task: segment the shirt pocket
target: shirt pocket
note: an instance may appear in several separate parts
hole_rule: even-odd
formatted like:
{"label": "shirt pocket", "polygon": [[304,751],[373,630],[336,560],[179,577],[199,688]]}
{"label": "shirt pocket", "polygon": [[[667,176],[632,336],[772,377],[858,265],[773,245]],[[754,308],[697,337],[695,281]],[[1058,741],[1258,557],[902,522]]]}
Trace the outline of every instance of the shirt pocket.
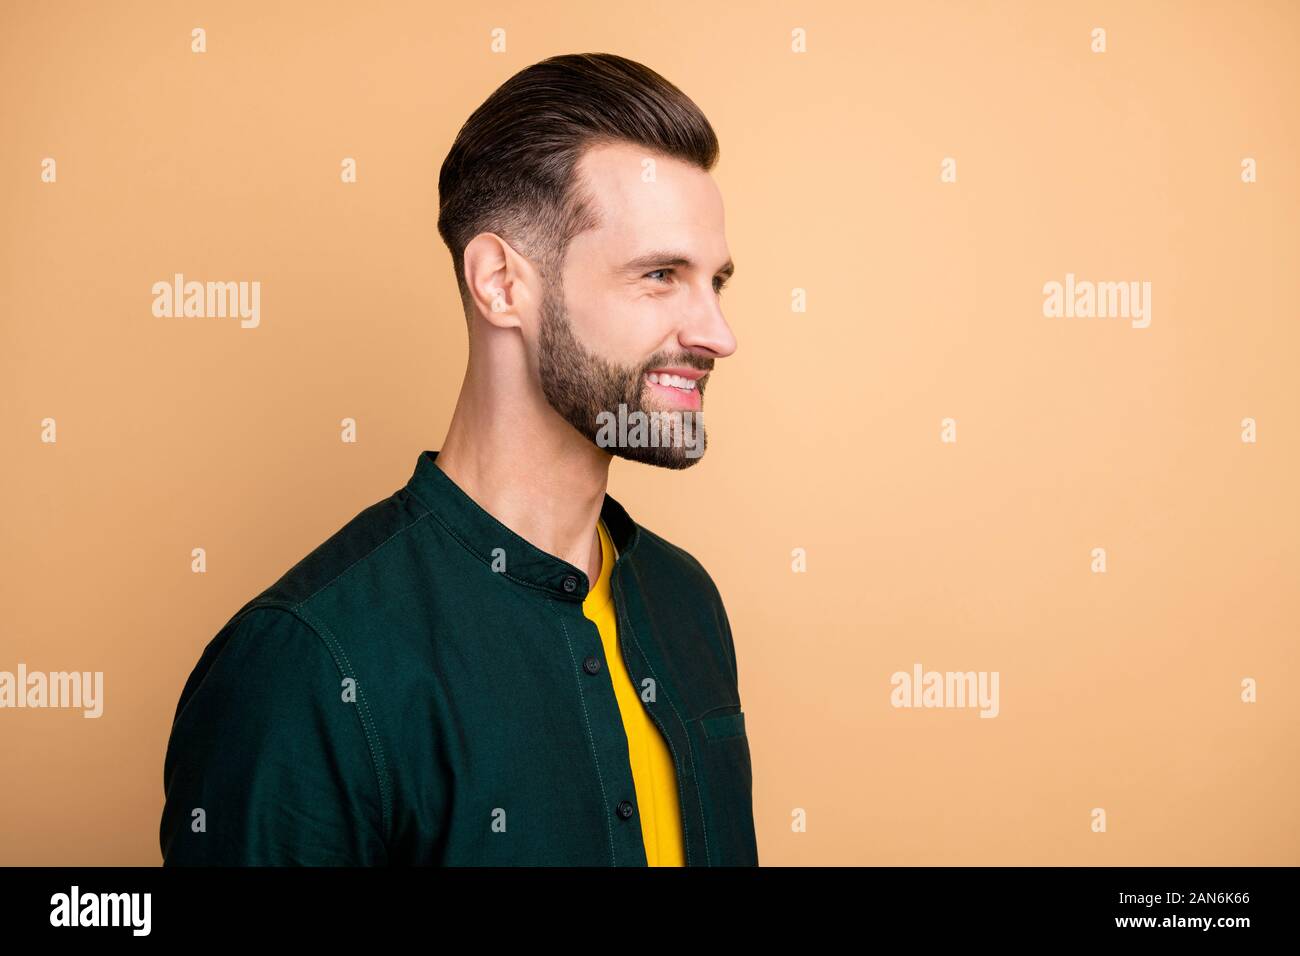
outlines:
{"label": "shirt pocket", "polygon": [[697,774],[706,829],[710,865],[758,865],[752,802],[752,764],[743,711],[737,708],[734,712],[704,716],[695,720],[694,744],[697,749]]}
{"label": "shirt pocket", "polygon": [[723,739],[745,735],[746,731],[743,711],[737,711],[736,713],[702,718],[700,722],[704,735],[711,740]]}

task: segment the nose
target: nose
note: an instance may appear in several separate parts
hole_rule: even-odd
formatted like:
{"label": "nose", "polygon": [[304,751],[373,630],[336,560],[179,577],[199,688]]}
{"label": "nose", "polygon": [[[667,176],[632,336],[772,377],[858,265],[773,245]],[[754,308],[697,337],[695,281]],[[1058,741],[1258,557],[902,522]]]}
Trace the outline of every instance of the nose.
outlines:
{"label": "nose", "polygon": [[736,337],[724,317],[718,295],[710,286],[707,301],[698,307],[692,309],[679,334],[679,341],[683,347],[693,352],[717,358],[725,357],[734,353],[738,345]]}

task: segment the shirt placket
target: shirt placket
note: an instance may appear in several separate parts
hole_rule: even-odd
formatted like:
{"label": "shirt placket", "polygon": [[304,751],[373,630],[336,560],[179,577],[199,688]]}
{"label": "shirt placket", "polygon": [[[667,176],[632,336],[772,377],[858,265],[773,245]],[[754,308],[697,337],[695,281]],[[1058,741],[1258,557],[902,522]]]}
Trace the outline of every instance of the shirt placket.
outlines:
{"label": "shirt placket", "polygon": [[[611,593],[615,609],[618,644],[629,676],[648,714],[667,744],[674,766],[683,832],[684,863],[687,867],[708,865],[707,834],[704,824],[688,731],[673,704],[672,689],[646,658],[641,641],[651,637],[647,626],[638,626],[642,619],[637,610],[637,602],[624,591],[617,565],[611,577]],[[654,703],[645,702],[641,692],[647,677],[654,682]]]}
{"label": "shirt placket", "polygon": [[645,866],[647,862],[626,736],[597,625],[582,613],[581,604],[564,601],[559,608],[565,639],[576,666],[578,681],[578,703],[587,729],[603,820],[592,824],[599,827],[604,842],[609,848],[609,864],[616,866]]}

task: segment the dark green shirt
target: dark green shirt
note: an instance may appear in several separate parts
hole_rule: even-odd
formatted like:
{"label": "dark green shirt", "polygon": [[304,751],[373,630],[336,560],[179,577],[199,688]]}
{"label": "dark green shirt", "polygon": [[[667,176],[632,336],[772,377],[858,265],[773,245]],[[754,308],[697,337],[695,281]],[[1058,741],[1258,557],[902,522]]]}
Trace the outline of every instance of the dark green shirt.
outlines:
{"label": "dark green shirt", "polygon": [[[181,694],[165,759],[161,847],[166,865],[646,865],[627,741],[598,629],[581,611],[590,582],[583,570],[531,545],[479,506],[434,463],[437,451],[424,451],[407,485],[361,512],[235,614],[207,646]],[[646,709],[665,738],[675,764],[687,866],[757,865],[750,755],[738,690],[735,650],[725,609],[712,579],[691,555],[637,524],[608,494],[600,512],[619,552],[611,580],[621,655]]]}

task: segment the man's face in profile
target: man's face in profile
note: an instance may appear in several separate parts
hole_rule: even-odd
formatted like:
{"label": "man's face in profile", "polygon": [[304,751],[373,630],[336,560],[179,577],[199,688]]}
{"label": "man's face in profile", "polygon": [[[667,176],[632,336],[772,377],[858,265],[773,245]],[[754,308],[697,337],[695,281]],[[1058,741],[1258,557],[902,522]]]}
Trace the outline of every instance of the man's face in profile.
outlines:
{"label": "man's face in profile", "polygon": [[[706,446],[702,413],[703,395],[715,358],[733,353],[737,343],[722,314],[718,292],[730,273],[721,196],[710,174],[696,167],[625,144],[590,148],[580,161],[577,172],[599,213],[602,224],[575,237],[567,250],[560,288],[551,281],[544,292],[538,347],[541,387],[549,403],[578,431],[616,456],[664,467],[685,469],[699,460]],[[610,429],[601,426],[620,415],[654,417],[663,436],[656,444],[609,442]]]}

